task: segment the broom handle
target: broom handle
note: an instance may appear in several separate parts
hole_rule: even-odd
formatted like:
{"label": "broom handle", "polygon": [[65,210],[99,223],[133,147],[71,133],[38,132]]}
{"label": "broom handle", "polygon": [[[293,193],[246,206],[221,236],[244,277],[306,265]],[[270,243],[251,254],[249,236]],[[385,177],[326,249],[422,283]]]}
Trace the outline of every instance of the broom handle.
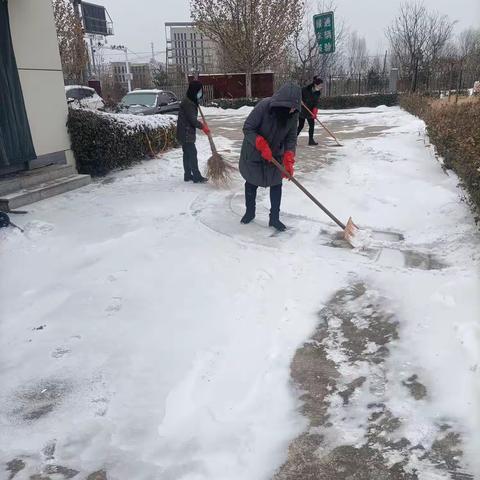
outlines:
{"label": "broom handle", "polygon": [[329,130],[327,126],[322,123],[317,117],[314,117],[313,112],[307,107],[303,101],[302,100],[302,105],[311,116],[329,133],[339,146],[341,145],[335,135]]}
{"label": "broom handle", "polygon": [[[211,132],[210,131],[207,135],[210,145],[212,152],[212,154],[216,154],[217,152],[216,146],[215,146]],[[207,127],[208,129],[208,125],[206,121],[205,117],[201,108],[199,104],[198,107],[201,116],[204,123]]]}
{"label": "broom handle", "polygon": [[278,162],[273,156],[272,159],[272,163],[291,181],[307,196],[326,214],[341,228],[344,230],[346,229],[346,226],[334,215],[319,201],[299,182],[291,175],[287,172],[283,165]]}

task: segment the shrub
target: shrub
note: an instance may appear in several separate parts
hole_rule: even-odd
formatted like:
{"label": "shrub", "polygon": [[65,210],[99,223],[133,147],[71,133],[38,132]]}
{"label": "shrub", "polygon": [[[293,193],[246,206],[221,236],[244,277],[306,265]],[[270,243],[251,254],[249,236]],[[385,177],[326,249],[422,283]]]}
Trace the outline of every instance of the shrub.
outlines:
{"label": "shrub", "polygon": [[480,102],[462,103],[457,104],[445,102],[435,102],[424,97],[412,95],[402,97],[400,102],[402,107],[425,121],[427,128],[427,132],[439,155],[443,156],[445,167],[454,170],[462,181],[470,195],[470,200],[480,210]]}
{"label": "shrub", "polygon": [[240,108],[244,106],[254,106],[262,99],[256,98],[222,98],[220,99],[215,99],[210,102],[207,106],[211,107],[215,107],[225,109],[236,109]]}
{"label": "shrub", "polygon": [[332,97],[325,96],[320,98],[320,109],[347,109],[365,107],[374,108],[383,105],[390,106],[398,105],[398,94],[369,94],[367,95],[334,96]]}
{"label": "shrub", "polygon": [[149,116],[143,116],[112,114],[84,109],[70,108],[68,118],[67,125],[71,140],[72,149],[75,156],[79,172],[96,176],[104,175],[114,169],[127,167],[149,156],[153,156],[157,153],[171,147],[176,146],[175,129],[176,122],[174,117],[161,115]]}
{"label": "shrub", "polygon": [[[370,95],[355,95],[347,96],[321,97],[320,102],[320,109],[341,109],[365,107],[376,107],[381,105],[392,106],[398,104],[398,94],[372,94]],[[209,103],[208,106],[221,108],[224,109],[237,109],[244,106],[255,106],[260,99],[254,98],[239,98],[237,99],[216,99]]]}

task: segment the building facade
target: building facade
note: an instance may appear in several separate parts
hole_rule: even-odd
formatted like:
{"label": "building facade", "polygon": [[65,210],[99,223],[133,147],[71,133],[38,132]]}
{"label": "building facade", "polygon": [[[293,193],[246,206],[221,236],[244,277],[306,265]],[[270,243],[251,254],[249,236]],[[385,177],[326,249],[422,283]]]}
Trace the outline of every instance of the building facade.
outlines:
{"label": "building facade", "polygon": [[[149,63],[133,63],[129,62],[129,66],[131,78],[132,89],[141,88],[153,88],[153,66]],[[125,62],[111,62],[110,67],[114,82],[126,90],[128,87],[128,76]]]}
{"label": "building facade", "polygon": [[197,72],[202,73],[213,73],[217,71],[219,67],[219,50],[216,43],[203,34],[193,23],[187,22],[169,22],[165,24],[167,52],[166,51],[167,71],[180,71],[186,75]]}
{"label": "building facade", "polygon": [[59,53],[51,0],[0,0],[0,68],[2,72],[0,79],[0,174],[31,169],[55,163],[74,163],[66,126],[68,110],[66,101],[63,76]]}

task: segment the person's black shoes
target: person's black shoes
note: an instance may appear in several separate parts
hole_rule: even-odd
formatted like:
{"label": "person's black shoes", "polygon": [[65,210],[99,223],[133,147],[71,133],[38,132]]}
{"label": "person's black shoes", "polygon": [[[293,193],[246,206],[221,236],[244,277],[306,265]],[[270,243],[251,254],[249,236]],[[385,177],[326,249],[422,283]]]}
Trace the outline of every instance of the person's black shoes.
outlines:
{"label": "person's black shoes", "polygon": [[255,212],[249,211],[247,209],[247,211],[243,217],[242,216],[241,223],[243,224],[247,224],[251,222],[255,217]]}
{"label": "person's black shoes", "polygon": [[311,146],[317,146],[318,144],[312,137],[310,140],[309,138],[309,142],[308,145]]}
{"label": "person's black shoes", "polygon": [[191,175],[184,174],[184,181],[186,182],[193,181],[193,176]]}
{"label": "person's black shoes", "polygon": [[277,218],[274,219],[270,218],[269,225],[270,227],[274,227],[277,231],[281,232],[285,231],[287,227]]}
{"label": "person's black shoes", "polygon": [[202,176],[200,176],[196,178],[195,177],[193,178],[192,179],[194,183],[205,183],[209,180],[208,179]]}

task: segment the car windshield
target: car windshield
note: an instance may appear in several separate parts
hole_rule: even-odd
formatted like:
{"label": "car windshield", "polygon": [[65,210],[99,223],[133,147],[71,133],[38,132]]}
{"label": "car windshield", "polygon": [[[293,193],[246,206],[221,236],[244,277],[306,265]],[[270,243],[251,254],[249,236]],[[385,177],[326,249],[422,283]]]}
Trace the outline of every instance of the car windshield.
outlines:
{"label": "car windshield", "polygon": [[156,105],[156,101],[157,95],[154,93],[129,93],[123,97],[121,102],[123,105],[130,106],[135,105],[150,106],[152,107]]}

